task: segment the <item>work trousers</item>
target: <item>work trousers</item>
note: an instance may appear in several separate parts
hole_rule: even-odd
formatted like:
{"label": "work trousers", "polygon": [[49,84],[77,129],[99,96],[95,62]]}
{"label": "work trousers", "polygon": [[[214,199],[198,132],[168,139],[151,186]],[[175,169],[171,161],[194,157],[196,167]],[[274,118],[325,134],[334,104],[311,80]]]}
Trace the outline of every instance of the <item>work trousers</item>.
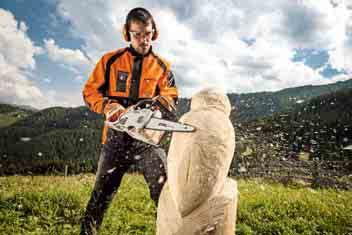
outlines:
{"label": "work trousers", "polygon": [[81,224],[81,235],[92,235],[97,234],[102,223],[104,215],[110,204],[120,185],[123,175],[127,172],[131,165],[135,165],[143,174],[149,188],[150,195],[157,208],[160,193],[166,180],[166,172],[164,164],[166,161],[166,155],[163,149],[149,145],[131,138],[128,134],[109,129],[106,143],[103,146],[99,159],[94,188],[87,206],[86,211]]}

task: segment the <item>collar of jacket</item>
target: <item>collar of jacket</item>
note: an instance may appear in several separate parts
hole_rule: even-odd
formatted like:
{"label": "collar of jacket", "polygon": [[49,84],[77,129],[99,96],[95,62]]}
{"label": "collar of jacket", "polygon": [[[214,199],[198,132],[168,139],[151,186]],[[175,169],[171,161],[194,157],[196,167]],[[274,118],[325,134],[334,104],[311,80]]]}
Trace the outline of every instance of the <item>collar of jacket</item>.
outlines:
{"label": "collar of jacket", "polygon": [[147,57],[151,52],[152,54],[152,45],[150,48],[148,52],[144,55],[141,54],[135,50],[132,46],[131,44],[127,49],[132,55],[132,56],[139,57]]}

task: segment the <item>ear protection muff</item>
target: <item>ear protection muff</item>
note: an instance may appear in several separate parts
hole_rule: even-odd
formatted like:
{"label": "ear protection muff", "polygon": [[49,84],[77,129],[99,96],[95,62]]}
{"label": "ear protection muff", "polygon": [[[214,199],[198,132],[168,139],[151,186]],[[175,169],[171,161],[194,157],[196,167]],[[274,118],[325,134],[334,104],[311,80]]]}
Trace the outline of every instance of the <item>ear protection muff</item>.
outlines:
{"label": "ear protection muff", "polygon": [[127,25],[128,24],[124,24],[122,28],[122,32],[124,40],[127,42],[131,41],[130,40],[130,36],[128,32]]}
{"label": "ear protection muff", "polygon": [[[131,40],[130,35],[128,31],[129,31],[127,24],[124,24],[122,28],[122,31],[123,37],[126,42],[130,42]],[[152,38],[152,41],[154,41],[158,38],[159,34],[159,32],[154,22],[154,21],[152,22],[154,31]]]}
{"label": "ear protection muff", "polygon": [[154,22],[154,32],[152,37],[152,41],[154,41],[158,38],[159,34],[159,31],[156,26]]}

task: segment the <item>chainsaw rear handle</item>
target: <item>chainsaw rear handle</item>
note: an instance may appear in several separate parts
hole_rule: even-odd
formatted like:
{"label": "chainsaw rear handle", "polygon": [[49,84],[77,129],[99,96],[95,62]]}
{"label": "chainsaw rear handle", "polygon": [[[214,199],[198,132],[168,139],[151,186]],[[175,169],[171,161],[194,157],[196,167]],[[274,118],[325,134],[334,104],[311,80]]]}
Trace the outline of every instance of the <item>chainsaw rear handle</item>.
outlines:
{"label": "chainsaw rear handle", "polygon": [[144,108],[149,108],[157,107],[160,111],[162,113],[162,117],[168,120],[177,121],[177,117],[175,113],[169,110],[161,103],[157,100],[150,99],[148,98],[149,99],[144,99],[136,103],[133,108],[135,109]]}
{"label": "chainsaw rear handle", "polygon": [[138,102],[133,106],[135,108],[133,109],[144,108],[148,108],[148,104],[149,106],[153,106],[152,105],[154,101],[152,99],[148,98],[149,99],[145,99],[141,100]]}

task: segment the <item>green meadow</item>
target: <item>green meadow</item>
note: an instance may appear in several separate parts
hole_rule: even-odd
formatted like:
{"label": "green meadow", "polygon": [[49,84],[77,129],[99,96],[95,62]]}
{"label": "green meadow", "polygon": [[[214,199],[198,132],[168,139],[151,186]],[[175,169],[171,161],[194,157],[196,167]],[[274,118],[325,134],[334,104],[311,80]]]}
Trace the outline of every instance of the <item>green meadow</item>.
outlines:
{"label": "green meadow", "polygon": [[[285,186],[275,183],[269,183],[259,180],[239,181],[239,188],[240,194],[236,230],[236,234],[352,234],[352,191],[340,191],[329,189],[321,189],[317,190],[302,186]],[[0,177],[0,234],[8,235],[17,234],[78,234],[80,219],[84,212],[85,207],[90,195],[94,181],[94,175],[90,174],[65,177],[59,176],[18,176]],[[148,189],[142,176],[135,174],[125,175],[119,191],[112,204],[104,220],[101,230],[101,235],[122,234],[126,235],[149,234],[155,234],[155,208],[152,201],[149,197]]]}

